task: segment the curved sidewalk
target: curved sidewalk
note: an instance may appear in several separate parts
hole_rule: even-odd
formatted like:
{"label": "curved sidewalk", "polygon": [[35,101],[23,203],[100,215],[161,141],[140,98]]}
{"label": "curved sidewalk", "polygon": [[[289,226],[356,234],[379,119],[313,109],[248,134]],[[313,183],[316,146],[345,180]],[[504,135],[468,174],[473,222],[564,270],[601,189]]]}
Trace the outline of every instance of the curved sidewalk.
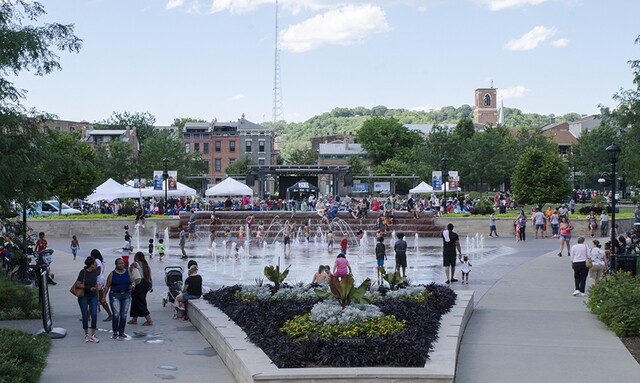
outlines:
{"label": "curved sidewalk", "polygon": [[617,337],[589,311],[584,303],[587,298],[573,297],[573,272],[568,257],[558,257],[555,251],[534,258],[507,273],[488,290],[477,304],[464,334],[458,358],[455,383],[487,382],[496,383],[561,382],[565,383],[640,382],[640,366]]}

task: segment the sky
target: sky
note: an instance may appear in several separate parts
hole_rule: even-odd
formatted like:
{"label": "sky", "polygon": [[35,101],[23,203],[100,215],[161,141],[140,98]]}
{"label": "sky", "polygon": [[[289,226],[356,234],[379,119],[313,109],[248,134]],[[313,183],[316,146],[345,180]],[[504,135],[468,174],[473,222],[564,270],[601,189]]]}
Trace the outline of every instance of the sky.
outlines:
{"label": "sky", "polygon": [[[280,0],[278,10],[281,88],[283,120],[297,123],[337,107],[378,106],[416,110],[428,110],[474,103],[474,89],[495,86],[506,107],[520,108],[523,112],[560,115],[572,112],[587,114],[599,113],[599,105],[615,107],[612,95],[622,88],[633,88],[632,73],[627,60],[640,59],[640,45],[633,44],[640,31],[635,27],[640,9],[640,0],[389,0],[371,1],[349,0]],[[157,125],[170,125],[174,119],[184,117],[232,122],[243,116],[256,123],[272,120],[275,49],[275,0],[40,0],[47,13],[40,21],[75,25],[75,34],[84,41],[80,54],[59,53],[62,70],[40,77],[26,71],[9,79],[28,93],[22,104],[54,114],[63,120],[97,122],[109,118],[113,112],[148,112],[155,116]]]}

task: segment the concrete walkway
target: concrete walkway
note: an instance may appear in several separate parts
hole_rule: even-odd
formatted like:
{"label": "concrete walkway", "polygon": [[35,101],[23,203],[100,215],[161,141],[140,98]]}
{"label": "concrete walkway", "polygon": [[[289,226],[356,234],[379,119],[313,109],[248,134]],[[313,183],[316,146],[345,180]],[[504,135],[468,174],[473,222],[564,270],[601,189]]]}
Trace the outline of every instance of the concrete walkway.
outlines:
{"label": "concrete walkway", "polygon": [[590,312],[584,303],[586,299],[572,296],[574,290],[573,273],[569,257],[557,257],[557,250],[532,259],[509,272],[487,291],[477,305],[463,337],[459,354],[456,383],[478,382],[507,383],[561,382],[565,383],[640,382],[640,366],[617,337]]}
{"label": "concrete walkway", "polygon": [[[556,257],[557,241],[548,239],[516,243],[508,238],[486,240],[516,248],[516,252],[473,269],[470,285],[453,284],[453,289],[471,289],[479,291],[475,311],[465,332],[459,355],[456,383],[542,382],[640,382],[640,367],[617,337],[598,321],[583,304],[585,298],[573,297],[573,276],[569,259]],[[155,291],[148,296],[148,305],[155,324],[151,327],[127,325],[125,332],[132,337],[124,341],[110,340],[110,322],[102,322],[104,313],[99,314],[100,344],[83,344],[79,310],[76,299],[67,291],[83,265],[82,261],[91,248],[119,247],[120,239],[88,238],[81,239],[81,256],[74,262],[68,251],[68,238],[49,238],[50,246],[56,250],[53,267],[59,285],[50,287],[54,316],[54,326],[67,328],[67,338],[53,340],[47,366],[40,381],[45,383],[110,382],[124,379],[133,382],[150,382],[169,379],[178,382],[200,381],[225,383],[236,381],[214,350],[190,323],[172,320],[170,307],[161,307],[167,290],[163,280],[163,266],[182,263],[172,259],[160,264],[155,257],[150,263],[153,272]],[[0,326],[18,327],[33,332],[41,328],[41,321],[3,321]],[[112,270],[114,255],[106,256],[106,271]]]}

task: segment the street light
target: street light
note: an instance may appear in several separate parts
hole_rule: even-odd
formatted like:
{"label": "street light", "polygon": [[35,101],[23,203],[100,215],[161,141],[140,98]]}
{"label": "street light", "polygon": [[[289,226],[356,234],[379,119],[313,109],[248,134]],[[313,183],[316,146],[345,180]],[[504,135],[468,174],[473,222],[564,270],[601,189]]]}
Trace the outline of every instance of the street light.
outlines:
{"label": "street light", "polygon": [[168,167],[169,159],[165,157],[162,161],[163,161],[164,165],[163,177],[165,190],[164,207],[164,213],[167,214],[167,209],[168,189]]}
{"label": "street light", "polygon": [[575,181],[575,166],[571,166],[572,176],[572,188],[575,195],[576,188]]}
{"label": "street light", "polygon": [[442,170],[442,182],[444,194],[443,198],[444,200],[443,213],[445,213],[446,215],[447,210],[447,206],[446,187],[448,182],[447,163],[448,159],[447,157],[443,157],[441,158]]}
{"label": "street light", "polygon": [[615,218],[616,198],[615,200],[616,192],[616,166],[618,154],[621,150],[618,146],[614,145],[609,145],[605,150],[609,155],[612,170],[611,179],[612,196],[611,203],[611,211],[612,215],[611,220],[611,247],[612,251],[616,240],[615,235]]}

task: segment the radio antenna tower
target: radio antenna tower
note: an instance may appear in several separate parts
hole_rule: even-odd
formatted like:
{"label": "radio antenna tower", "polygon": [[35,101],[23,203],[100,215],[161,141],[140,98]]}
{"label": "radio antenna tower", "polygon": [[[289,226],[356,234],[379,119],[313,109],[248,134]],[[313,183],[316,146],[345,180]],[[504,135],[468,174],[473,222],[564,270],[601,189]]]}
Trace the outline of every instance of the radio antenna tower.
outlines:
{"label": "radio antenna tower", "polygon": [[278,15],[278,0],[276,0],[275,25],[275,59],[274,72],[273,95],[273,108],[272,112],[273,116],[272,115],[274,124],[279,119],[283,119],[283,107],[281,86],[280,69],[280,59],[279,38]]}

